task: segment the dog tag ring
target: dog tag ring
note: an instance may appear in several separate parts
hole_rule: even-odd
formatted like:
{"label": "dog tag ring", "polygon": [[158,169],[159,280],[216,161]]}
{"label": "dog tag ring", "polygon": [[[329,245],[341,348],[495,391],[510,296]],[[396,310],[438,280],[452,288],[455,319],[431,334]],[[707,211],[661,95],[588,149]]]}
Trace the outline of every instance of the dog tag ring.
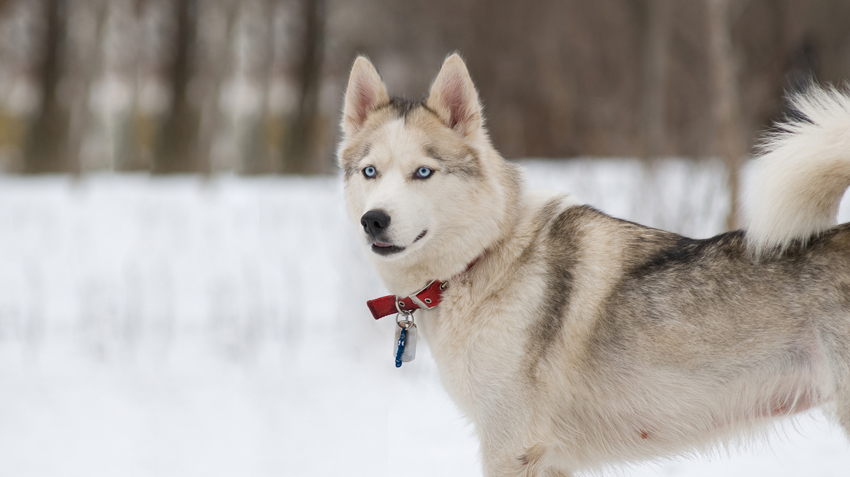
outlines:
{"label": "dog tag ring", "polygon": [[396,330],[394,344],[395,342],[394,351],[395,363],[396,367],[401,367],[402,363],[412,361],[415,357],[417,334],[417,328],[414,322],[412,312],[406,313],[399,313],[396,318],[398,326]]}

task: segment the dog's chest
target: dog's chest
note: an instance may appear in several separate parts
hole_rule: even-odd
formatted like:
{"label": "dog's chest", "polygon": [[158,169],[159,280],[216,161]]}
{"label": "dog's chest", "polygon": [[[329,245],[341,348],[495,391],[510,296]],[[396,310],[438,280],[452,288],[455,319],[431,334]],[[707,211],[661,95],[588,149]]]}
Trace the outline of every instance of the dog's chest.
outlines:
{"label": "dog's chest", "polygon": [[437,312],[433,312],[423,318],[423,332],[439,368],[442,381],[448,393],[464,410],[474,416],[483,412],[484,402],[496,405],[500,397],[514,397],[520,385],[515,375],[521,359],[518,352],[522,347],[520,333],[510,329],[509,321],[496,303],[480,304],[474,307],[454,307],[451,302]]}

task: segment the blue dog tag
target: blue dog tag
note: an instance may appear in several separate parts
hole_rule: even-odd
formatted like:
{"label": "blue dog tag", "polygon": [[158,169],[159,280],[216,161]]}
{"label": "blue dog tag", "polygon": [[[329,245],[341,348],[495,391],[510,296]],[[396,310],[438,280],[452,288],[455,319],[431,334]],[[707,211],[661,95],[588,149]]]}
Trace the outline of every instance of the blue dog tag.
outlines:
{"label": "blue dog tag", "polygon": [[412,361],[415,357],[417,334],[417,329],[412,319],[410,321],[406,320],[398,321],[398,327],[395,334],[395,339],[394,354],[396,367],[401,367],[402,363]]}

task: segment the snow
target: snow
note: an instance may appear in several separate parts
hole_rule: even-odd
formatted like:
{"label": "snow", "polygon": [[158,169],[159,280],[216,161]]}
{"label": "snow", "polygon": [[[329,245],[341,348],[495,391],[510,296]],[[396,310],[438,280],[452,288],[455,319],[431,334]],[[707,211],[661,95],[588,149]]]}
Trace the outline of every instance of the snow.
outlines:
{"label": "snow", "polygon": [[[0,476],[377,476],[481,476],[477,443],[471,427],[446,396],[426,346],[419,346],[417,360],[395,370],[391,356],[392,322],[372,320],[363,302],[386,293],[357,242],[354,228],[344,213],[340,178],[151,177],[102,175],[75,179],[0,177],[0,326]],[[567,191],[613,215],[704,238],[722,230],[727,206],[722,168],[715,162],[662,161],[650,172],[634,161],[613,159],[603,161],[525,162],[532,187]],[[604,476],[846,476],[850,467],[850,446],[840,431],[816,410],[772,434],[770,440],[727,452],[605,470]]]}

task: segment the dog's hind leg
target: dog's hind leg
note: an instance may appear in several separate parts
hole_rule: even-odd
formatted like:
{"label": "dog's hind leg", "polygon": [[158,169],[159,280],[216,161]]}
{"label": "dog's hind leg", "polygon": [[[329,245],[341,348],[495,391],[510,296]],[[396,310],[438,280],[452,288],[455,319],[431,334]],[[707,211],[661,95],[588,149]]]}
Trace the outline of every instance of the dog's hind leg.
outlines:
{"label": "dog's hind leg", "polygon": [[834,397],[832,401],[832,409],[836,419],[843,429],[846,437],[850,441],[850,367],[845,366],[842,371],[843,375],[836,378],[836,387]]}
{"label": "dog's hind leg", "polygon": [[831,409],[836,419],[843,429],[848,440],[850,440],[850,317],[844,316],[839,319],[834,319],[821,329],[821,342],[826,355],[831,376],[829,380],[829,397],[831,401]]}
{"label": "dog's hind leg", "polygon": [[[837,421],[841,425],[848,440],[850,440],[850,365],[843,364],[840,375],[836,376],[835,389],[835,393],[832,405]],[[850,363],[850,356],[845,356],[845,363]]]}

